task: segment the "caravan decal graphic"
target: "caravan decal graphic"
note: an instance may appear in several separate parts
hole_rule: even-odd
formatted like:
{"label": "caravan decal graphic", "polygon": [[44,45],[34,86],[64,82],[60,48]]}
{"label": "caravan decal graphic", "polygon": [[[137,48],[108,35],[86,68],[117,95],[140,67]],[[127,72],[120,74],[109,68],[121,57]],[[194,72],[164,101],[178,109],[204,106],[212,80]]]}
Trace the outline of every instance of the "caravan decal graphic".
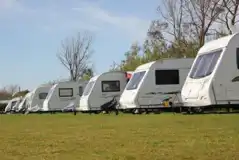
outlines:
{"label": "caravan decal graphic", "polygon": [[150,95],[163,94],[161,95],[170,94],[178,94],[182,92],[180,91],[174,91],[170,92],[149,92],[144,95]]}
{"label": "caravan decal graphic", "polygon": [[182,91],[173,91],[171,92],[149,92],[144,95],[165,95],[165,97],[163,98],[158,98],[162,101],[168,100],[174,97],[170,96],[170,95],[174,95],[176,99],[176,96],[178,100],[178,94],[182,93],[180,92]]}
{"label": "caravan decal graphic", "polygon": [[111,98],[115,97],[119,97],[120,95],[118,93],[117,95],[113,95],[105,96],[107,95],[102,95],[101,98],[108,98],[113,97]]}

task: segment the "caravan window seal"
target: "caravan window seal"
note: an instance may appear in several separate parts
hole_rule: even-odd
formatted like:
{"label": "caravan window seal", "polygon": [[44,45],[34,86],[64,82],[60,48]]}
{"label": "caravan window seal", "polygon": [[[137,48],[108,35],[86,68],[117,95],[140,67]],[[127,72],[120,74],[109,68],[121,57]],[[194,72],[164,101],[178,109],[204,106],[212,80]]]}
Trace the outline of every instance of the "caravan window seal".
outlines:
{"label": "caravan window seal", "polygon": [[[113,80],[111,81],[101,81],[101,88],[102,92],[120,92],[120,81],[118,80],[114,80],[116,81]],[[105,90],[104,87],[105,84],[109,84],[107,83],[118,83],[119,84],[116,89]]]}
{"label": "caravan window seal", "polygon": [[[59,88],[58,91],[59,97],[73,97],[73,88]],[[71,94],[69,95],[61,95],[61,90],[70,90]]]}

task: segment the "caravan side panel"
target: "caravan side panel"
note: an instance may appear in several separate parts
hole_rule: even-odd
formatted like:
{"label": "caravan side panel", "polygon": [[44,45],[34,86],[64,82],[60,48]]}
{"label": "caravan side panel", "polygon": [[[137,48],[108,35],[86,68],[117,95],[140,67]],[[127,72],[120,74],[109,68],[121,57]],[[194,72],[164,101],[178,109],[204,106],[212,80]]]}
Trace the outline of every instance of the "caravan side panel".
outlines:
{"label": "caravan side panel", "polygon": [[[189,70],[189,68],[185,68],[177,69],[178,68],[172,69],[154,68],[149,71],[148,74],[139,90],[138,97],[138,103],[141,109],[142,108],[152,108],[163,107],[162,104],[163,98],[164,100],[167,96],[168,97],[179,98],[174,100],[179,101],[181,101],[181,97],[180,92]],[[176,77],[172,79],[165,79],[167,73],[169,77]],[[179,92],[176,94],[166,94],[170,92]]]}

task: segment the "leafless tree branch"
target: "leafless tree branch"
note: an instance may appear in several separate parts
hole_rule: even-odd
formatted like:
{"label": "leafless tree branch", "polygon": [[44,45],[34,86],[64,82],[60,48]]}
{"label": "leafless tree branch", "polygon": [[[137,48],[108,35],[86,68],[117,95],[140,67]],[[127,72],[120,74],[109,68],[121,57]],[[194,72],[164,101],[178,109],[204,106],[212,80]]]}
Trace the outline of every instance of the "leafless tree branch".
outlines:
{"label": "leafless tree branch", "polygon": [[71,80],[76,81],[79,77],[83,76],[84,72],[88,67],[89,63],[89,60],[93,52],[92,47],[93,37],[87,32],[83,33],[78,33],[75,37],[67,38],[62,42],[60,51],[59,52],[57,55],[58,58],[61,63],[70,73]]}

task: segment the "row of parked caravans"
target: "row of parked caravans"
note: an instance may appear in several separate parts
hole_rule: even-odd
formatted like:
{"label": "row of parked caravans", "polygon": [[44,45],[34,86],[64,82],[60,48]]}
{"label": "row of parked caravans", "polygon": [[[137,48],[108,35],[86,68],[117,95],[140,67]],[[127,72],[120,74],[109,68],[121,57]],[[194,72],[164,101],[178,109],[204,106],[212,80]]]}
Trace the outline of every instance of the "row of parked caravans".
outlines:
{"label": "row of parked caravans", "polygon": [[80,81],[76,82],[61,82],[52,86],[40,86],[31,92],[29,92],[23,99],[17,98],[12,100],[6,108],[6,111],[26,112],[47,111],[61,111],[75,108],[79,111],[86,112],[96,112],[101,111],[103,105],[111,101],[115,97],[120,104],[119,109],[123,110],[150,109],[156,109],[163,106],[162,104],[162,100],[168,92],[180,92],[181,88],[191,66],[193,59],[189,58],[185,58],[181,59],[168,59],[151,62],[140,66],[133,72],[124,72],[118,71],[106,72],[100,75],[91,78],[89,82]]}
{"label": "row of parked caravans", "polygon": [[[91,78],[89,82],[62,82],[51,87],[46,87],[44,91],[39,90],[40,87],[33,92],[30,92],[24,99],[32,99],[26,103],[22,100],[20,104],[15,103],[15,107],[19,110],[26,109],[30,111],[40,109],[44,111],[59,110],[75,107],[80,111],[84,112],[101,110],[101,106],[110,101],[115,97],[119,102],[119,109],[125,110],[150,109],[156,109],[164,106],[161,102],[168,96],[175,98],[179,98],[174,101],[182,102],[182,106],[190,108],[195,107],[208,107],[235,104],[239,104],[239,96],[238,92],[239,88],[239,34],[237,33],[206,43],[199,51],[195,59],[188,58],[176,59],[167,59],[152,62],[139,66],[133,73],[130,79],[125,72],[107,72],[95,77]],[[37,104],[32,104],[36,95]]]}

